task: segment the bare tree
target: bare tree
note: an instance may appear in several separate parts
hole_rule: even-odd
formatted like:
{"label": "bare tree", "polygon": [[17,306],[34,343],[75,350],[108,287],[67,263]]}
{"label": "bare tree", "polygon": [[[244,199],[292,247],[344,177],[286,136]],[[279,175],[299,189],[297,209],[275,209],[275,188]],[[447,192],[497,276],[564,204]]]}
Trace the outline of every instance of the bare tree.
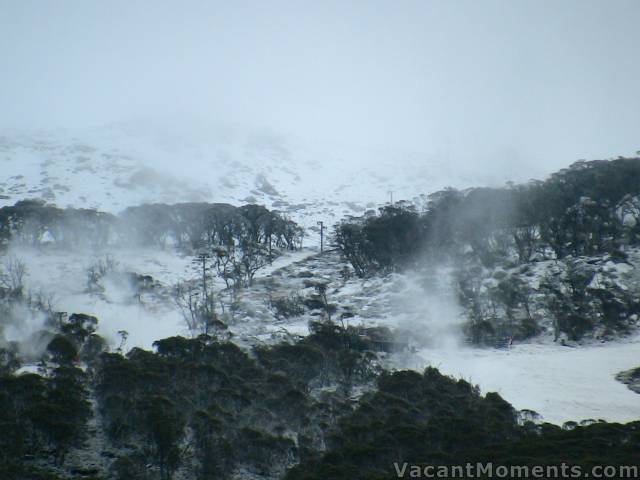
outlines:
{"label": "bare tree", "polygon": [[211,258],[207,253],[199,254],[194,261],[199,266],[199,283],[187,282],[181,282],[174,286],[174,300],[181,312],[189,330],[193,336],[201,333],[207,335],[217,334],[222,330],[226,330],[226,325],[220,320],[217,312],[218,296],[211,284],[210,272],[211,266]]}
{"label": "bare tree", "polygon": [[[317,294],[321,301],[328,320],[331,321],[331,308],[328,302],[327,297],[327,283],[319,283],[314,286]],[[342,326],[344,329],[344,324]]]}
{"label": "bare tree", "polygon": [[539,240],[539,233],[537,225],[524,225],[514,227],[511,231],[520,263],[525,263],[529,261],[534,253]]}
{"label": "bare tree", "polygon": [[257,271],[270,263],[269,246],[257,243],[247,242],[240,247],[216,248],[213,260],[218,276],[224,280],[227,288],[237,289],[243,286],[250,286]]}
{"label": "bare tree", "polygon": [[22,297],[24,293],[24,280],[27,273],[27,267],[25,262],[21,259],[13,257],[9,257],[4,263],[2,271],[0,271],[0,283],[4,288],[8,289],[11,294],[15,296]]}
{"label": "bare tree", "polygon": [[234,258],[227,248],[220,247],[215,249],[214,250],[214,265],[216,269],[217,275],[219,277],[224,281],[227,288],[234,287],[235,289],[234,274],[233,276]]}
{"label": "bare tree", "polygon": [[86,279],[87,291],[90,292],[101,291],[103,288],[100,282],[104,276],[116,270],[118,266],[118,262],[111,255],[107,254],[90,265],[86,270]]}
{"label": "bare tree", "polygon": [[242,268],[242,273],[244,277],[246,286],[251,286],[254,277],[258,270],[269,263],[269,257],[267,249],[264,245],[256,243],[247,243],[241,249],[239,262]]}
{"label": "bare tree", "polygon": [[197,330],[198,318],[198,302],[195,298],[198,293],[198,291],[185,282],[181,282],[174,286],[173,297],[176,304],[180,310],[189,330],[192,334]]}

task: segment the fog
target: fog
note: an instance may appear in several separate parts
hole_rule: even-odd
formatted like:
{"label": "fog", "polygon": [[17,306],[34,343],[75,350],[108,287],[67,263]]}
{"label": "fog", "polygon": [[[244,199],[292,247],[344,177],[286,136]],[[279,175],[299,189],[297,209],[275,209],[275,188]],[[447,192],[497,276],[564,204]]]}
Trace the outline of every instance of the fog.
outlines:
{"label": "fog", "polygon": [[640,147],[640,93],[637,87],[640,7],[638,1],[362,1],[286,2],[124,1],[94,2],[63,0],[52,2],[4,0],[0,2],[0,55],[3,73],[0,82],[0,126],[6,128],[89,127],[124,121],[142,122],[160,119],[178,125],[185,122],[263,127],[302,138],[429,153],[459,163],[519,162],[552,170],[580,158],[602,158],[634,154]]}

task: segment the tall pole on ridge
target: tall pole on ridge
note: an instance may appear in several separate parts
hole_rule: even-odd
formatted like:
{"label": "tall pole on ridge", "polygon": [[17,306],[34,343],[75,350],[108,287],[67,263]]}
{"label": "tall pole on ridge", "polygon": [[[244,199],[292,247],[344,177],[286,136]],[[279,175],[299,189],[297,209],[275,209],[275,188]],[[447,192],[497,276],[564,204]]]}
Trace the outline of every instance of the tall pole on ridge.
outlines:
{"label": "tall pole on ridge", "polygon": [[318,221],[317,223],[320,227],[320,232],[321,248],[321,252],[323,252],[323,242],[324,226],[323,221]]}

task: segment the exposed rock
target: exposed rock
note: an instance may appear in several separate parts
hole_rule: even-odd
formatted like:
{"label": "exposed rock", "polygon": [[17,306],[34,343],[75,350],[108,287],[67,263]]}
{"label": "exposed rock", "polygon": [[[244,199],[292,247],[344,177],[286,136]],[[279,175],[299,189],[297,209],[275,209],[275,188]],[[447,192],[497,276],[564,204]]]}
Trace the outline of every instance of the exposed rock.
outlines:
{"label": "exposed rock", "polygon": [[626,384],[628,388],[636,393],[640,394],[640,367],[618,373],[615,378],[620,382]]}

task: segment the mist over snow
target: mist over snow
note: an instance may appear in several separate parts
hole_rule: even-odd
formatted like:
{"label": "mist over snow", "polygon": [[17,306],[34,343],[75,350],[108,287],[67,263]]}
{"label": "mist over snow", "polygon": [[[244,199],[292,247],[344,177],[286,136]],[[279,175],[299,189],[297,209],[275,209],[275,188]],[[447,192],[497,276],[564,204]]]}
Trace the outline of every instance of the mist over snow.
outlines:
{"label": "mist over snow", "polygon": [[305,225],[315,226],[318,216],[327,223],[383,204],[391,198],[409,200],[448,186],[461,188],[540,178],[576,160],[630,155],[640,148],[637,141],[639,100],[635,83],[640,67],[634,62],[636,2],[569,1],[556,4],[499,1],[425,2],[272,2],[269,9],[256,2],[157,2],[152,10],[142,1],[115,1],[107,5],[73,1],[46,3],[28,1],[3,3],[0,18],[0,50],[7,74],[2,78],[0,124],[0,201],[5,206],[24,198],[40,197],[62,206],[91,207],[116,212],[130,205],[153,202],[211,201],[240,204],[252,201],[280,210]]}
{"label": "mist over snow", "polygon": [[447,187],[464,188],[480,184],[500,186],[509,181],[524,181],[545,173],[542,169],[531,167],[520,169],[512,165],[493,165],[490,169],[474,164],[457,164],[443,153],[424,153],[385,148],[364,148],[334,141],[314,141],[265,129],[250,129],[236,125],[204,124],[187,119],[171,123],[154,120],[147,123],[123,122],[87,129],[60,129],[43,132],[5,131],[0,134],[0,163],[6,176],[0,179],[0,205],[12,205],[20,199],[39,198],[60,206],[87,207],[117,213],[129,206],[145,203],[172,203],[192,201],[224,202],[236,205],[257,203],[282,212],[303,225],[314,227],[319,219],[330,225],[347,215],[358,215],[387,203],[391,198],[425,204],[427,194]]}
{"label": "mist over snow", "polygon": [[0,92],[0,125],[7,128],[87,127],[134,119],[135,123],[167,118],[172,131],[193,130],[181,127],[184,116],[204,122],[263,127],[313,141],[332,141],[362,147],[437,154],[438,162],[480,166],[485,169],[540,167],[547,172],[580,158],[601,158],[631,154],[637,150],[638,108],[635,28],[639,7],[633,0],[544,2],[474,1],[408,1],[400,3],[380,1],[271,2],[268,9],[258,2],[156,2],[152,10],[145,1],[117,1],[106,4],[68,0],[54,3],[30,1],[2,2],[0,49],[5,71]]}
{"label": "mist over snow", "polygon": [[[463,338],[464,313],[453,276],[455,267],[445,262],[424,265],[424,269],[358,279],[334,249],[334,225],[346,218],[365,216],[403,200],[424,211],[430,194],[446,188],[497,187],[544,178],[580,159],[606,159],[635,155],[640,148],[640,65],[638,61],[640,1],[567,0],[560,2],[490,0],[432,1],[331,0],[322,2],[273,0],[232,2],[112,0],[108,2],[0,0],[0,208],[35,198],[55,207],[99,210],[117,216],[130,207],[146,204],[206,203],[262,206],[306,228],[300,249],[292,252],[295,239],[272,249],[268,239],[269,258],[237,291],[229,288],[229,271],[224,270],[209,284],[221,292],[213,310],[229,322],[224,333],[242,348],[308,336],[313,321],[329,319],[356,328],[390,328],[408,350],[388,357],[386,366],[421,370],[430,365],[501,395],[518,408],[537,410],[547,421],[560,423],[577,417],[624,421],[640,418],[638,396],[614,380],[615,373],[638,366],[639,338],[571,349],[547,337],[505,349],[470,347]],[[3,257],[20,259],[26,265],[25,291],[49,301],[54,311],[98,316],[98,331],[114,351],[124,331],[129,333],[125,349],[150,348],[156,340],[176,335],[193,336],[173,296],[178,284],[198,285],[196,241],[181,251],[175,238],[164,246],[111,243],[99,248],[58,248],[48,231],[38,246],[10,243]],[[47,347],[37,335],[46,319],[19,304],[2,321],[2,344],[17,340],[31,361]],[[115,262],[93,290],[87,279],[93,266],[110,258]],[[327,251],[319,255],[319,221],[324,221]],[[154,291],[141,291],[130,280],[146,276]],[[210,261],[233,257],[231,248]]]}
{"label": "mist over snow", "polygon": [[412,346],[417,347],[449,351],[453,356],[461,346],[463,341],[460,329],[464,314],[457,299],[454,282],[450,272],[451,268],[446,266],[435,266],[425,275],[410,273],[398,277],[392,289],[391,303],[397,323],[397,327],[404,331],[410,332]]}
{"label": "mist over snow", "polygon": [[[83,313],[99,317],[99,333],[114,346],[119,344],[118,330],[128,331],[127,348],[140,347],[149,349],[155,340],[177,334],[188,334],[184,321],[171,302],[146,297],[138,298],[134,286],[120,276],[112,274],[127,272],[143,272],[170,286],[181,278],[190,276],[190,259],[165,252],[140,249],[119,249],[115,251],[94,251],[81,249],[74,251],[45,251],[28,248],[13,247],[10,251],[13,256],[24,262],[27,268],[25,288],[31,291],[40,292],[51,300],[55,311],[63,311],[69,313]],[[113,270],[103,280],[104,291],[91,293],[87,291],[87,269],[110,256],[117,262]],[[43,317],[18,327],[9,328],[5,331],[8,340],[17,340],[28,343],[31,336],[43,327]]]}

